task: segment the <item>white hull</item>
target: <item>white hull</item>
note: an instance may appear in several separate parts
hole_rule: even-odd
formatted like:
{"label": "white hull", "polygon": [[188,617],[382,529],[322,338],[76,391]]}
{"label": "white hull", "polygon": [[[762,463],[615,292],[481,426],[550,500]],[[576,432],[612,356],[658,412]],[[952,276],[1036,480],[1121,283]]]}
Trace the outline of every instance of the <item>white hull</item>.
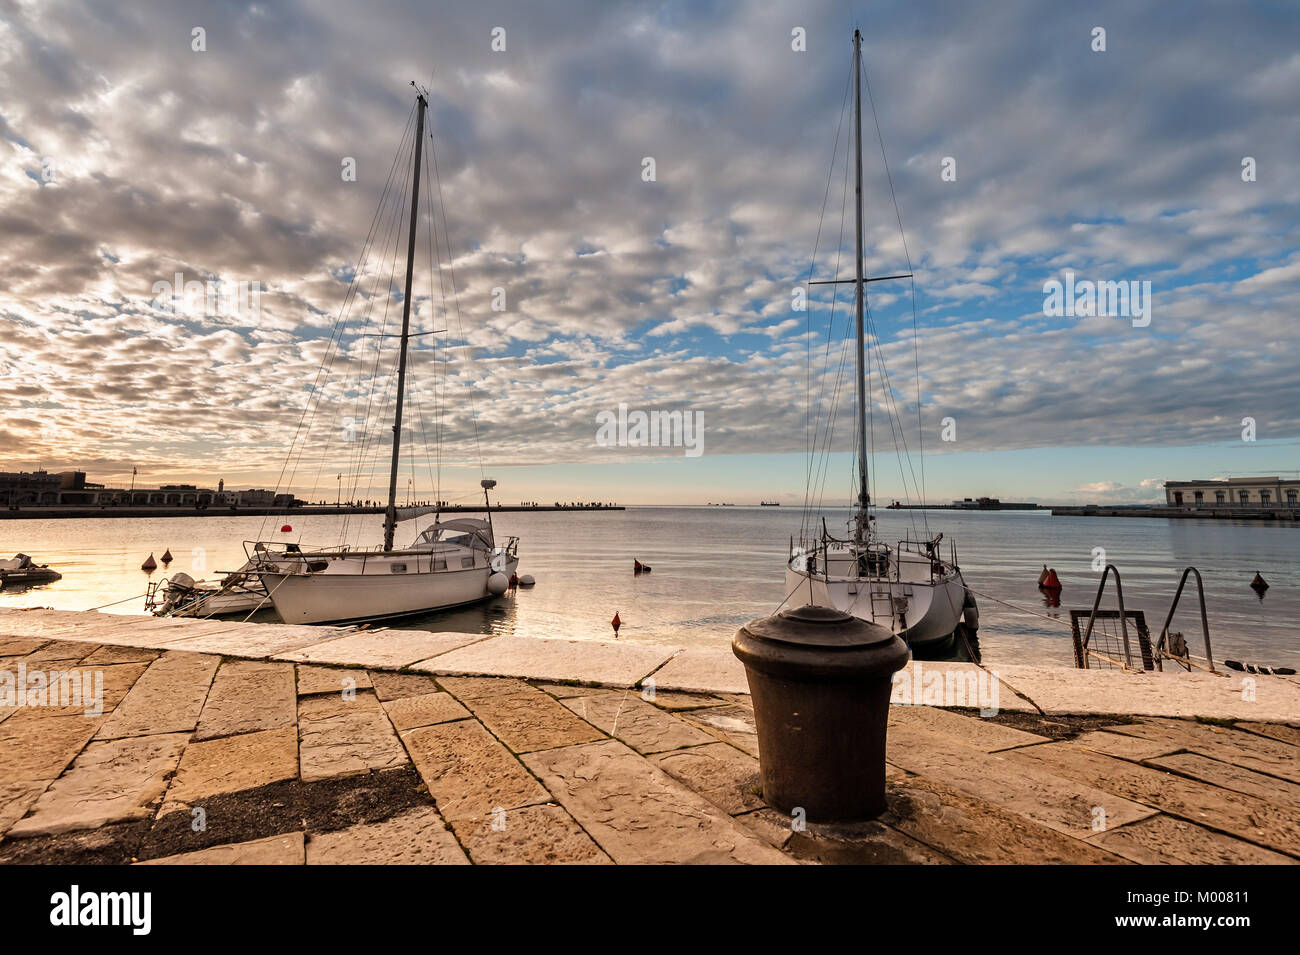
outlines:
{"label": "white hull", "polygon": [[[493,570],[485,565],[466,569],[394,574],[332,572],[316,574],[290,574],[262,573],[261,578],[281,619],[289,625],[368,620],[414,615],[473,603],[491,597],[486,583]],[[504,573],[508,576],[516,571],[518,560],[508,560]]]}
{"label": "white hull", "polygon": [[260,607],[270,607],[265,595],[241,590],[228,591],[219,589],[214,589],[204,594],[195,601],[167,615],[179,617],[204,617],[228,614],[252,612]]}
{"label": "white hull", "polygon": [[[809,603],[833,608],[887,628],[903,638],[913,647],[939,644],[949,639],[962,619],[967,590],[959,571],[955,570],[930,580],[928,560],[924,562],[924,580],[920,572],[922,562],[916,562],[917,579],[909,580],[906,572],[900,575],[902,579],[841,576],[806,572],[806,555],[796,555],[788,564],[786,574],[787,603],[794,605]],[[905,568],[914,561],[904,561]]]}

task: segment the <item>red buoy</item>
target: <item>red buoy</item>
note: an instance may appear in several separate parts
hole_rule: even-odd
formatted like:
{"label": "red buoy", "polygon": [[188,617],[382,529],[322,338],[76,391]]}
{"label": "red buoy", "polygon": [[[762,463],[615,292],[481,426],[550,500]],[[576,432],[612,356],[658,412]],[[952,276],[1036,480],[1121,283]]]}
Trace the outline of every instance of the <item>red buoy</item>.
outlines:
{"label": "red buoy", "polygon": [[642,573],[645,568],[644,567],[639,560],[634,559],[634,574],[638,574]]}
{"label": "red buoy", "polygon": [[1049,591],[1059,591],[1063,588],[1054,568],[1048,570],[1040,585],[1041,589]]}
{"label": "red buoy", "polygon": [[620,613],[616,612],[611,622],[612,627],[616,636],[616,638],[621,625]]}
{"label": "red buoy", "polygon": [[142,571],[151,572],[157,568],[157,564],[152,553],[151,552],[146,560],[141,566]]}
{"label": "red buoy", "polygon": [[293,531],[291,525],[285,524],[280,529],[282,533],[289,533]]}

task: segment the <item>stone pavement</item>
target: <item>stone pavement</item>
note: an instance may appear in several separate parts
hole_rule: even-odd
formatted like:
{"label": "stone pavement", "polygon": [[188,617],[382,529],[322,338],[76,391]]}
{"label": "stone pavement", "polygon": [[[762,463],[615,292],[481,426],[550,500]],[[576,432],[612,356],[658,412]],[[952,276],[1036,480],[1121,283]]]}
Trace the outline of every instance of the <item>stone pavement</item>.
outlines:
{"label": "stone pavement", "polygon": [[[894,706],[889,731],[889,811],[879,821],[853,826],[803,825],[763,804],[752,706],[744,693],[602,687],[499,676],[419,673],[401,661],[419,662],[438,633],[393,640],[383,666],[346,667],[357,631],[259,634],[263,652],[294,657],[251,661],[213,654],[217,623],[192,636],[206,651],[132,645],[178,635],[168,622],[126,618],[96,643],[87,629],[36,616],[15,636],[14,615],[0,615],[0,673],[43,673],[58,690],[33,705],[0,707],[0,862],[197,864],[842,863],[1295,863],[1300,850],[1300,728],[1264,719],[1225,725],[1186,719],[1002,714],[991,718],[927,706]],[[609,652],[585,663],[621,680],[627,658]],[[89,686],[102,690],[101,713],[71,692]],[[478,639],[441,652],[448,656],[488,644]],[[651,650],[635,666],[654,664]]]}

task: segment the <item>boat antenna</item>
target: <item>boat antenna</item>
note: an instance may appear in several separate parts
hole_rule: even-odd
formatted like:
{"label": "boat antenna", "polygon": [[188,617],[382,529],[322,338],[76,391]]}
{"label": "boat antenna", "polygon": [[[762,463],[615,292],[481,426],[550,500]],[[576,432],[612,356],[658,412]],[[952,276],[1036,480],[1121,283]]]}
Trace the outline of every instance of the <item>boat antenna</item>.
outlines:
{"label": "boat antenna", "polygon": [[414,152],[412,192],[399,361],[396,395],[388,501],[384,521],[384,552],[392,551],[397,520],[396,499],[400,451],[400,442],[410,328],[410,316],[414,257],[416,241],[423,131],[427,102],[425,94],[417,88],[417,104],[418,110]]}
{"label": "boat antenna", "polygon": [[856,319],[856,374],[858,441],[858,474],[859,484],[855,522],[855,543],[860,548],[868,534],[868,510],[870,502],[867,461],[864,304],[865,296],[863,263],[864,255],[864,237],[862,179],[861,91],[861,32],[855,28],[854,35],[855,198],[856,240],[855,267]]}

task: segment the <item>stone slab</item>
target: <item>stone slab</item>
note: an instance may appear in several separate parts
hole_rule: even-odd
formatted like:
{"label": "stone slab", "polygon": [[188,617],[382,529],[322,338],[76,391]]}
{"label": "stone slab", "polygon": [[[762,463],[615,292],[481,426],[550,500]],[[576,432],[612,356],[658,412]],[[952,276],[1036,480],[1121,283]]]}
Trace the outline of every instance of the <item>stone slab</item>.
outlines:
{"label": "stone slab", "polygon": [[490,818],[494,809],[514,810],[525,806],[550,801],[550,795],[511,753],[476,720],[468,719],[415,729],[402,734],[402,739],[441,814],[454,828]]}
{"label": "stone slab", "polygon": [[[691,710],[725,705],[733,701],[719,697],[701,693],[692,693],[672,691],[664,691],[656,689],[654,693],[646,697],[648,702],[662,709],[673,711]],[[744,694],[747,699],[749,694]]]}
{"label": "stone slab", "polygon": [[511,750],[518,753],[588,742],[604,738],[604,734],[573,714],[552,697],[518,680],[445,677],[439,681],[445,689],[459,698],[487,728]]}
{"label": "stone slab", "polygon": [[382,630],[357,632],[289,652],[276,655],[276,659],[324,664],[353,665],[371,668],[399,669],[487,639],[484,634],[430,633],[418,631]]}
{"label": "stone slab", "polygon": [[670,863],[696,864],[714,863],[789,864],[792,860],[733,821],[726,813],[676,781],[616,739],[524,755],[524,762],[537,774],[564,807],[613,860],[621,864]]}
{"label": "stone slab", "polygon": [[1264,723],[1249,721],[1243,721],[1235,724],[1236,729],[1253,733],[1288,743],[1294,746],[1300,746],[1300,728],[1282,723]]}
{"label": "stone slab", "polygon": [[1169,770],[1226,789],[1258,797],[1275,805],[1300,811],[1300,786],[1255,771],[1207,757],[1198,753],[1178,753],[1146,760],[1147,764],[1162,769]]}
{"label": "stone slab", "polygon": [[187,732],[118,739],[94,743],[86,747],[63,776],[51,784],[36,802],[32,814],[15,824],[7,833],[11,838],[55,834],[80,829],[98,828],[108,823],[148,818],[156,811],[155,803],[164,794],[167,779],[175,769],[188,740]]}
{"label": "stone slab", "polygon": [[475,864],[536,865],[608,865],[612,861],[562,807],[552,804],[542,804],[523,807],[460,826],[458,833]]}
{"label": "stone slab", "polygon": [[1243,865],[1247,864],[1290,865],[1300,864],[1298,860],[1191,823],[1164,815],[1160,815],[1111,830],[1094,837],[1089,841],[1136,863],[1146,865],[1183,864],[1208,865]]}
{"label": "stone slab", "polygon": [[160,815],[204,805],[213,796],[251,789],[298,776],[298,742],[296,726],[289,726],[192,743],[185,749],[175,776],[168,790]]}
{"label": "stone slab", "polygon": [[583,695],[562,700],[562,704],[583,719],[646,755],[711,743],[716,738],[696,727],[644,701],[637,690],[591,690]]}
{"label": "stone slab", "polygon": [[631,687],[652,672],[676,652],[675,647],[590,641],[547,639],[507,636],[498,636],[451,652],[436,658],[419,661],[411,668],[437,674],[499,676],[557,682],[572,681],[616,687]]}
{"label": "stone slab", "polygon": [[407,730],[465,718],[471,715],[451,694],[444,692],[435,692],[417,696],[406,696],[387,701],[382,704],[395,729],[401,732]]}
{"label": "stone slab", "polygon": [[253,623],[231,623],[204,633],[187,634],[163,644],[166,648],[252,658],[261,658],[289,652],[314,645],[351,632],[350,629],[293,625]]}
{"label": "stone slab", "polygon": [[146,648],[138,648],[111,646],[100,646],[82,660],[82,666],[108,666],[129,663],[152,663],[157,657],[160,652]]}
{"label": "stone slab", "polygon": [[296,832],[240,843],[217,846],[139,863],[143,865],[301,865],[305,863],[304,833]]}
{"label": "stone slab", "polygon": [[220,661],[219,657],[168,651],[154,661],[135,683],[100,729],[97,738],[112,739],[149,734],[192,732],[195,728],[212,680]]}
{"label": "stone slab", "polygon": [[754,757],[760,756],[753,709],[736,703],[728,706],[681,712],[679,717],[711,734],[716,738],[733,746]]}
{"label": "stone slab", "polygon": [[0,780],[0,837],[4,836],[7,831],[24,816],[46,788],[46,781]]}
{"label": "stone slab", "polygon": [[1125,863],[1124,859],[1099,847],[1039,824],[1019,814],[1002,809],[970,794],[924,777],[909,776],[895,779],[887,784],[888,809],[880,821],[966,864],[1094,865]]}
{"label": "stone slab", "polygon": [[1112,732],[1136,737],[1174,748],[1192,750],[1219,760],[1275,776],[1300,784],[1300,748],[1277,740],[1231,728],[1182,720],[1153,719],[1114,727]]}
{"label": "stone slab", "polygon": [[[23,637],[0,637],[0,657],[23,657],[35,652],[49,641],[41,638]],[[0,666],[10,666],[9,661],[0,661]]]}
{"label": "stone slab", "polygon": [[217,672],[199,718],[195,739],[201,740],[295,725],[296,720],[296,699],[294,665],[287,663],[272,663],[256,661],[232,660],[224,663]]}
{"label": "stone slab", "polygon": [[384,821],[358,825],[332,832],[311,834],[306,846],[306,864],[311,865],[469,865],[469,860],[433,806],[412,809]]}
{"label": "stone slab", "polygon": [[379,699],[384,702],[406,697],[422,696],[436,692],[440,688],[432,677],[422,674],[376,671],[368,675]]}
{"label": "stone slab", "polygon": [[36,708],[23,708],[0,724],[0,781],[48,783],[58,777],[96,733],[102,720],[81,716],[62,717]]}
{"label": "stone slab", "polygon": [[300,741],[300,775],[304,782],[396,768],[407,763],[406,753],[373,692],[356,692],[353,700],[329,694],[299,698],[298,719]]}
{"label": "stone slab", "polygon": [[764,804],[761,795],[761,780],[758,760],[722,742],[712,742],[707,744],[665,753],[651,758],[652,763],[682,784],[701,795],[726,812],[733,815],[763,808]]}
{"label": "stone slab", "polygon": [[372,688],[371,674],[359,669],[296,664],[297,692],[299,696],[323,693],[341,694],[345,689],[359,690]]}
{"label": "stone slab", "polygon": [[953,738],[967,746],[988,752],[1047,742],[1047,738],[1000,724],[978,716],[926,706],[908,706],[890,706],[889,725],[910,725]]}
{"label": "stone slab", "polygon": [[662,667],[651,675],[656,690],[673,690],[696,693],[720,692],[735,693],[749,693],[749,687],[743,666],[730,649],[704,648],[688,648],[680,651]]}
{"label": "stone slab", "polygon": [[1287,854],[1300,855],[1300,813],[1273,805],[1256,797],[1225,790],[1155,769],[1103,756],[1060,742],[1008,752],[1004,756],[1017,773],[1022,766],[1034,766],[1083,785],[1095,786],[1127,799],[1153,807],[1165,813]]}
{"label": "stone slab", "polygon": [[1070,741],[1072,745],[1091,750],[1098,753],[1128,760],[1139,761],[1175,751],[1179,747],[1103,730],[1099,730],[1081,734]]}
{"label": "stone slab", "polygon": [[989,754],[961,744],[951,739],[914,726],[891,725],[887,740],[887,761],[917,775],[933,779],[1068,835],[1084,839],[1092,834],[1096,808],[1102,809],[1111,827],[1154,815],[1156,810],[1077,779],[1063,779],[1043,767],[1025,763],[1008,763],[1015,754],[1036,751],[1038,746]]}

